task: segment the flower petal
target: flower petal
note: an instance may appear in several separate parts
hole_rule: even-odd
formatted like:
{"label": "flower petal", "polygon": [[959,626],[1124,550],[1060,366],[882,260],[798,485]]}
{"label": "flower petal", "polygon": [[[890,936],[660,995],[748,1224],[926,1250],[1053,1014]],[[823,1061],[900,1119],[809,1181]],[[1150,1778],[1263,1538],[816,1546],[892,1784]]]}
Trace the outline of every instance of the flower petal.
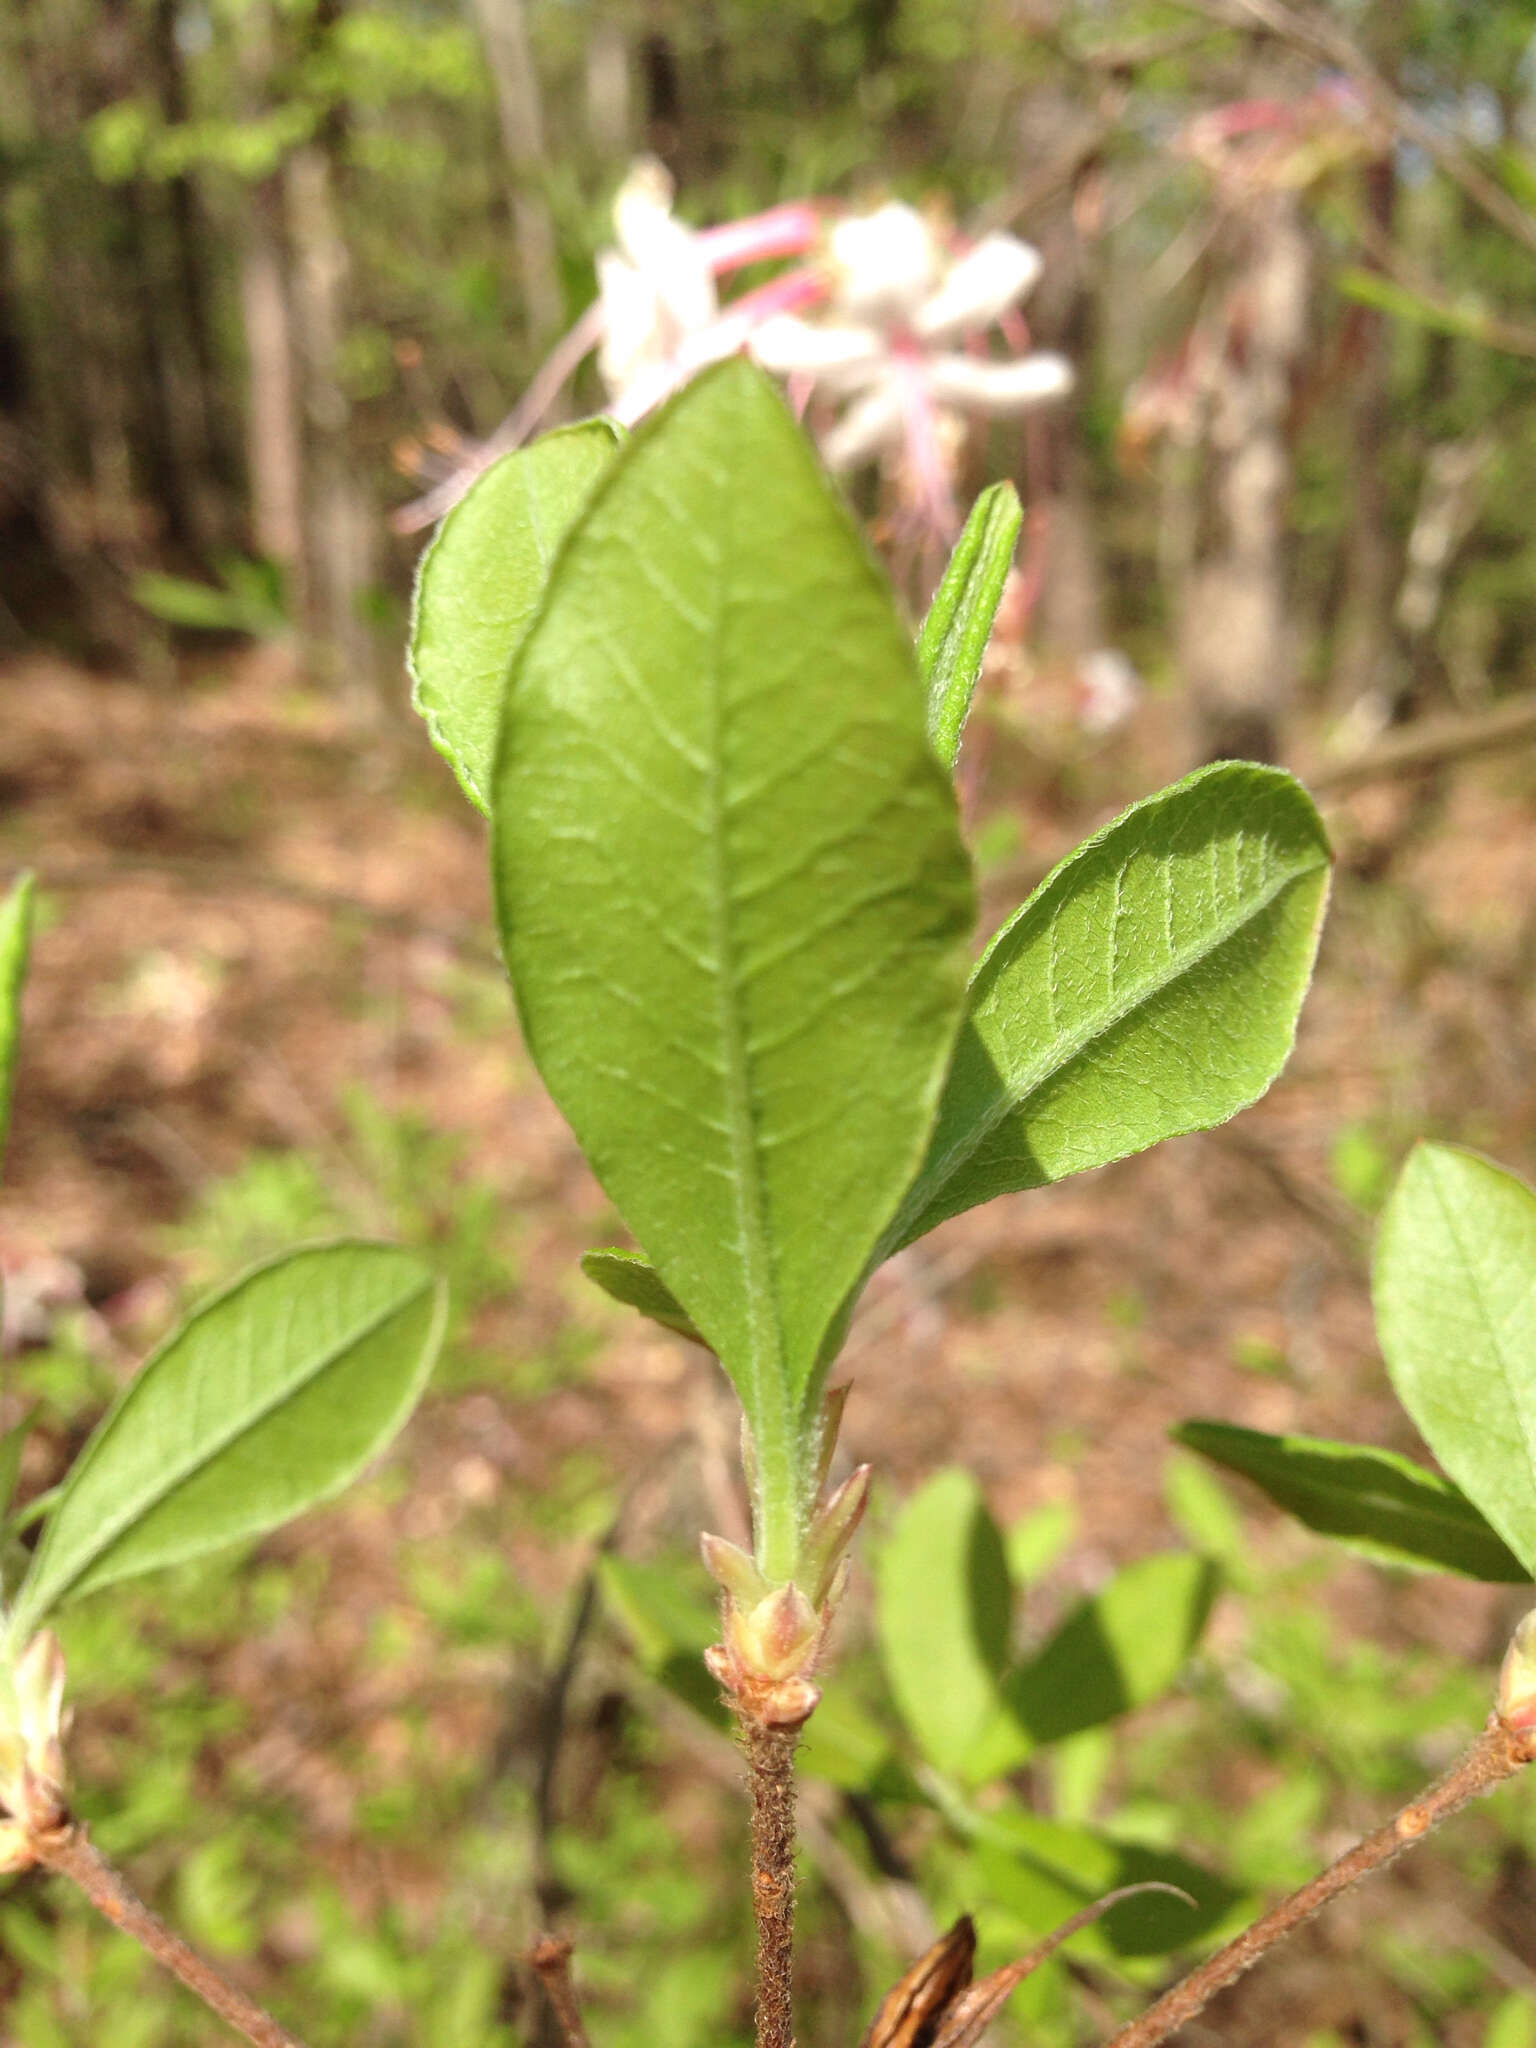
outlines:
{"label": "flower petal", "polygon": [[784,376],[804,373],[816,381],[847,387],[848,379],[859,380],[879,363],[885,352],[884,342],[877,330],[866,326],[821,325],[784,313],[765,320],[753,333],[751,344],[753,355],[769,373]]}
{"label": "flower petal", "polygon": [[1010,234],[998,232],[986,235],[952,265],[934,293],[918,308],[912,323],[914,332],[923,339],[943,339],[964,329],[989,326],[1030,291],[1040,275],[1043,260],[1032,246]]}
{"label": "flower petal", "polygon": [[837,223],[829,237],[830,254],[837,277],[837,301],[853,320],[886,325],[908,322],[934,287],[940,272],[941,256],[935,236],[924,216],[905,204],[891,201],[869,214],[851,216]]}
{"label": "flower petal", "polygon": [[888,448],[900,445],[904,437],[905,415],[902,395],[897,379],[884,377],[853,403],[821,441],[822,457],[833,472],[854,467]]}
{"label": "flower petal", "polygon": [[936,355],[927,360],[927,381],[934,399],[964,411],[1007,416],[1066,393],[1073,386],[1072,366],[1059,355],[1042,352],[1003,361],[953,354]]}

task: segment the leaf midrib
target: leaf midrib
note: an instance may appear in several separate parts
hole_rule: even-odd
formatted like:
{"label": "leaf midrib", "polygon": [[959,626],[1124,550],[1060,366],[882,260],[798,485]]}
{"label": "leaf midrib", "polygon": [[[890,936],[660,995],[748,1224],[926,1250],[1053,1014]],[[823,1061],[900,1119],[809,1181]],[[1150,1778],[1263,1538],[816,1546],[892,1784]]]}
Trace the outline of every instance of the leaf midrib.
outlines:
{"label": "leaf midrib", "polygon": [[[288,1381],[256,1409],[247,1412],[223,1432],[198,1459],[185,1459],[157,1491],[141,1496],[107,1524],[79,1564],[60,1579],[44,1601],[37,1590],[47,1587],[48,1550],[39,1550],[36,1573],[30,1574],[17,1603],[15,1622],[18,1632],[25,1632],[25,1617],[55,1606],[114,1545],[130,1526],[152,1512],[233,1444],[249,1434],[280,1407],[310,1387],[338,1358],[376,1334],[386,1323],[412,1305],[434,1285],[425,1274],[414,1285],[322,1353],[302,1377]],[[94,1469],[130,1407],[126,1401],[95,1445],[89,1461],[81,1464],[71,1478],[72,1484]],[[69,1500],[61,1499],[49,1526],[56,1529]]]}
{"label": "leaf midrib", "polygon": [[741,1010],[742,992],[734,917],[736,909],[728,847],[728,802],[723,780],[726,715],[723,659],[729,580],[734,573],[735,493],[727,484],[720,522],[714,602],[711,611],[707,685],[710,727],[706,779],[710,848],[710,905],[717,964],[717,1004],[738,1239],[741,1250],[749,1357],[745,1364],[752,1391],[749,1421],[756,1432],[767,1419],[776,1377],[779,1411],[788,1405],[782,1332],[771,1277],[757,1122],[752,1106],[752,1060]]}
{"label": "leaf midrib", "polygon": [[[1326,871],[1328,861],[1320,856],[1314,864],[1296,867],[1277,879],[1258,901],[1208,941],[1190,946],[1162,978],[1119,1005],[1112,1004],[1100,1020],[1054,1039],[1047,1054],[1024,1085],[1002,1087],[986,1110],[944,1157],[938,1178],[922,1175],[913,1191],[923,1190],[921,1206],[907,1202],[888,1236],[893,1239],[917,1217],[927,1212],[958,1173],[1005,1120],[1026,1106],[1032,1097],[1138,1011],[1150,1005],[1265,914],[1284,893],[1309,876]],[[972,976],[971,989],[990,958],[990,948]],[[1032,906],[1027,904],[1019,916],[1028,917]]]}

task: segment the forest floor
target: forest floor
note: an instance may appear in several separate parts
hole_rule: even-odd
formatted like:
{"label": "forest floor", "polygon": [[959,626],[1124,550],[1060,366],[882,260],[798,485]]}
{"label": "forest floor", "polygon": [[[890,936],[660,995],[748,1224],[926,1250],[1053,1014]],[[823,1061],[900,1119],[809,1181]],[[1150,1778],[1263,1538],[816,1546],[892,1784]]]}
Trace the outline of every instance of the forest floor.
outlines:
{"label": "forest floor", "polygon": [[[580,1251],[616,1239],[616,1219],[523,1054],[491,939],[483,829],[418,731],[392,713],[367,728],[298,686],[280,649],[259,649],[156,686],[33,657],[0,673],[0,870],[33,865],[44,887],[11,1144],[0,1194],[0,1254],[16,1343],[43,1346],[64,1318],[86,1329],[105,1378],[122,1379],[189,1287],[227,1277],[226,1247],[261,1231],[220,1204],[232,1183],[259,1209],[252,1159],[301,1155],[348,1227],[387,1231],[413,1201],[446,1236],[473,1234],[476,1272],[457,1365],[392,1458],[396,1483],[326,1513],[335,1558],[328,1623],[305,1642],[229,1643],[208,1683],[244,1704],[264,1730],[253,1770],[303,1808],[317,1854],[358,1897],[432,1878],[429,1861],[348,1848],[359,1797],[420,1761],[401,1731],[410,1659],[381,1687],[362,1653],[379,1613],[403,1598],[401,1547],[490,1531],[540,1611],[559,1613],[602,1532],[579,1506],[582,1474],[622,1509],[621,1547],[637,1556],[704,1523],[738,1535],[729,1403],[702,1356],[612,1308],[577,1272]],[[1521,753],[1363,789],[1327,813],[1341,857],[1335,902],[1294,1059],[1266,1101],[1229,1127],[953,1221],[878,1275],[851,1339],[846,1451],[875,1464],[889,1501],[947,1462],[973,1470],[1005,1524],[1050,1501],[1071,1502],[1081,1534],[1041,1590],[1043,1622],[1121,1563],[1177,1540],[1163,1492],[1167,1428],[1190,1415],[1381,1443],[1424,1456],[1389,1392],[1372,1337],[1368,1284],[1371,1202],[1413,1136],[1446,1135],[1480,1145],[1521,1171],[1536,1163],[1536,780]],[[1090,753],[1057,735],[1044,759],[997,731],[970,802],[997,857],[983,875],[989,923],[1087,831],[1180,769],[1173,709],[1153,699],[1124,733]],[[1322,1594],[1341,1632],[1483,1660],[1506,1632],[1519,1595],[1343,1562]],[[1225,2039],[1400,2038],[1361,2002],[1330,1934],[1310,1935],[1312,2018],[1290,2030],[1258,1979],[1232,2004]],[[503,1670],[467,1661],[428,1715],[441,1753],[489,1757],[534,1736],[504,1721]],[[41,1429],[29,1447],[24,1486],[48,1485],[80,1439],[78,1418]],[[343,1762],[327,1734],[345,1726],[362,1762]],[[292,1561],[307,1540],[288,1533],[265,1552]]]}

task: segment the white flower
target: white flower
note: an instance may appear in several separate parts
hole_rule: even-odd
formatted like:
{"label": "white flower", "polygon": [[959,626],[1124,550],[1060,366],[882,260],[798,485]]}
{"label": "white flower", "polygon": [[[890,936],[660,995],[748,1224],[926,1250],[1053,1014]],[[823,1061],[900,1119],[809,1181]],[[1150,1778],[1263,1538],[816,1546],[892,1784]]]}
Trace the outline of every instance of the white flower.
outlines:
{"label": "white flower", "polygon": [[951,259],[925,216],[894,201],[838,224],[828,239],[835,291],[832,317],[818,322],[787,314],[763,323],[750,338],[752,350],[765,369],[808,385],[812,392],[845,409],[822,437],[822,453],[833,470],[848,469],[877,456],[900,453],[921,480],[920,496],[939,525],[951,520],[944,452],[958,438],[950,427],[954,414],[1014,415],[1071,389],[1072,369],[1061,356],[1037,351],[1000,358],[948,345],[979,336],[1009,315],[1039,277],[1041,261],[1034,248],[1011,235],[995,231]]}
{"label": "white flower", "polygon": [[601,252],[596,260],[603,325],[598,367],[621,418],[635,418],[701,364],[698,359],[682,367],[691,345],[716,326],[719,310],[713,275],[695,233],[671,214],[672,180],[663,166],[652,158],[636,163],[614,201],[616,248]]}

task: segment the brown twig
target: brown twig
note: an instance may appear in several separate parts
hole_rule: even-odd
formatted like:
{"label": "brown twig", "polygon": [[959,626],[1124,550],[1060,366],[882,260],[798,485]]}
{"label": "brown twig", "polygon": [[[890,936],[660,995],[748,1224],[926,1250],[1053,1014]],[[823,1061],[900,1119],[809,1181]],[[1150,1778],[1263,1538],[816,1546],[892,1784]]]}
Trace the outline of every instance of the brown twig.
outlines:
{"label": "brown twig", "polygon": [[588,2039],[575,1994],[570,1971],[572,1945],[569,1940],[551,1935],[540,1936],[533,1950],[530,1959],[554,2014],[566,2048],[589,2048]]}
{"label": "brown twig", "polygon": [[795,1794],[794,1755],[800,1730],[767,1726],[743,1716],[742,1725],[750,1778],[752,1822],[752,1887],[757,1936],[756,2048],[794,2048],[792,2003],[795,1884]]}
{"label": "brown twig", "polygon": [[1427,719],[1393,734],[1355,755],[1319,766],[1305,777],[1309,787],[1317,793],[1345,789],[1359,783],[1432,767],[1536,737],[1536,692],[1522,692],[1481,713]]}
{"label": "brown twig", "polygon": [[1481,1736],[1446,1775],[1314,1879],[1282,1901],[1110,2039],[1104,2048],[1153,2048],[1201,2012],[1213,1996],[1246,1972],[1270,1947],[1303,1924],[1340,1893],[1387,1864],[1472,1799],[1489,1791],[1524,1767],[1536,1752],[1530,1735],[1513,1732],[1495,1717]]}
{"label": "brown twig", "polygon": [[159,1963],[256,2048],[303,2048],[301,2043],[165,1926],[94,1846],[80,1822],[66,1821],[62,1826],[32,1837],[30,1845],[40,1863],[73,1881],[112,1924],[135,1939]]}

